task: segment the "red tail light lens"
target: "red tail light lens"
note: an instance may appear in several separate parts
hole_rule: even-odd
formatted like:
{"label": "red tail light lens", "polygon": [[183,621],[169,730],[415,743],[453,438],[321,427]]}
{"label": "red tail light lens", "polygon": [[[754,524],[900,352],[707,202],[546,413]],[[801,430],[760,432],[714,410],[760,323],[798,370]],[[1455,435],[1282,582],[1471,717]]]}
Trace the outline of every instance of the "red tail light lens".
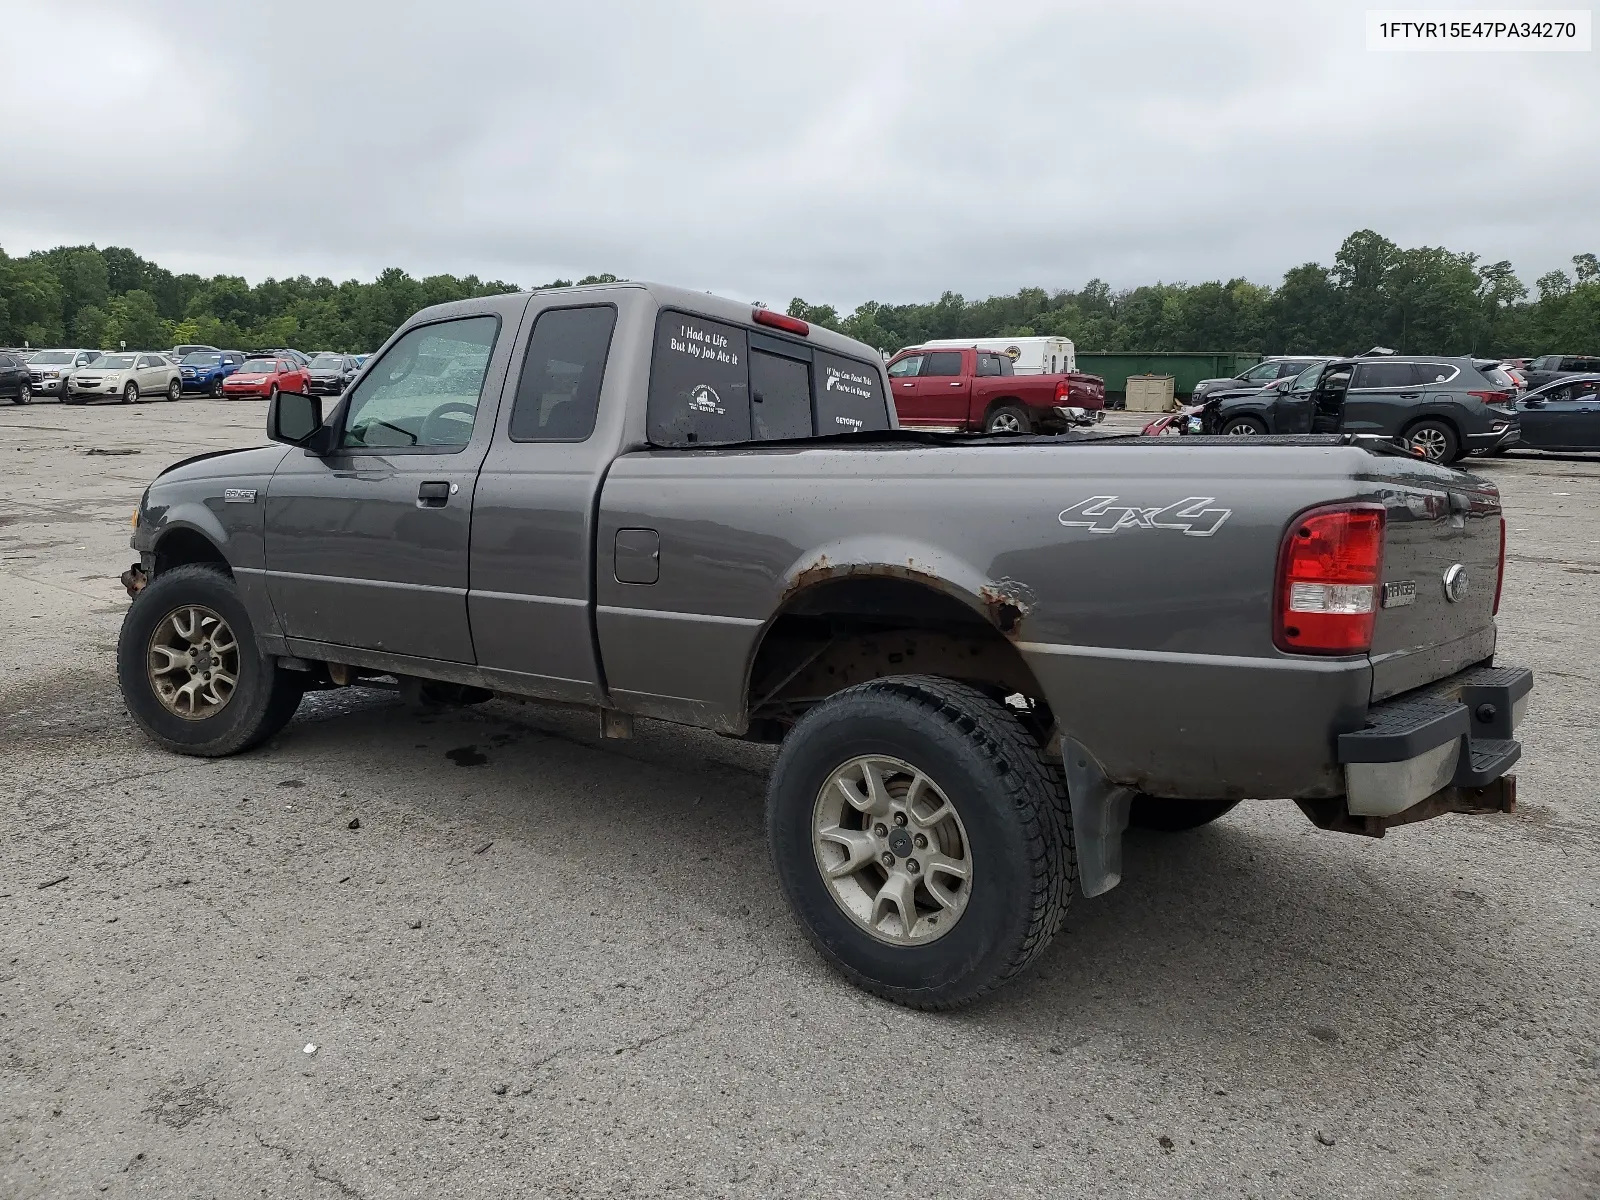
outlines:
{"label": "red tail light lens", "polygon": [[1351,654],[1370,650],[1381,576],[1385,511],[1380,504],[1360,504],[1314,509],[1298,517],[1291,526],[1280,553],[1275,639],[1278,648],[1294,653]]}
{"label": "red tail light lens", "polygon": [[1070,391],[1070,387],[1068,382],[1064,380],[1057,383],[1055,389],[1055,398],[1058,403],[1064,401],[1069,397]]}
{"label": "red tail light lens", "polygon": [[1500,605],[1504,579],[1506,556],[1506,545],[1507,541],[1505,520],[1503,515],[1500,519],[1500,535],[1496,585],[1492,615],[1497,615]]}
{"label": "red tail light lens", "polygon": [[1467,393],[1486,404],[1510,404],[1514,397],[1514,393],[1501,391],[1482,391],[1474,390]]}
{"label": "red tail light lens", "polygon": [[753,310],[754,323],[762,324],[804,337],[809,335],[809,323],[786,314],[763,308],[757,308]]}

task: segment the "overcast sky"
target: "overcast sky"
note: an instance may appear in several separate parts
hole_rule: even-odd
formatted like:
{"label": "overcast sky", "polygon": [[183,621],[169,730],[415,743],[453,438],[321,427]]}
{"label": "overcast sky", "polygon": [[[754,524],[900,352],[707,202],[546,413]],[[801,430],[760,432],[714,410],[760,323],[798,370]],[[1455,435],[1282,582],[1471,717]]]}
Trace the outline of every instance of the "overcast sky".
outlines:
{"label": "overcast sky", "polygon": [[812,0],[797,5],[705,0],[563,0],[559,3],[414,0],[7,0],[0,246],[13,255],[62,243],[123,244],[176,271],[370,278],[383,267],[497,277],[527,285],[607,270],[781,304],[794,295],[848,309],[861,300],[918,301],[955,289],[970,298],[1032,286],[1077,288],[1096,275],[1117,286],[1242,276],[1267,284],[1308,259],[1328,263],[1344,234],[1368,226],[1405,245],[1432,244],[1511,260],[1526,281],[1600,245],[1600,59],[1590,54],[1378,54],[1364,50],[1363,3]]}

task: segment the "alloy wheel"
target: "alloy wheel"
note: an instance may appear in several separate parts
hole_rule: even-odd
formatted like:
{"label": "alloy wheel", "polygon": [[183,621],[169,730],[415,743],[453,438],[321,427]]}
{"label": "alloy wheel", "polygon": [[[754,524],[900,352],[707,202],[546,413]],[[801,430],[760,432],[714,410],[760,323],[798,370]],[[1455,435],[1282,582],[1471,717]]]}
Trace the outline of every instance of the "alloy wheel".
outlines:
{"label": "alloy wheel", "polygon": [[1409,437],[1410,444],[1414,450],[1419,450],[1427,460],[1434,462],[1442,461],[1447,451],[1447,442],[1444,433],[1440,430],[1432,428],[1424,428],[1416,431]]}
{"label": "alloy wheel", "polygon": [[228,705],[238,684],[240,669],[240,649],[230,625],[214,610],[206,606],[186,605],[172,611],[158,623],[147,648],[146,669],[152,692],[168,711],[185,720],[204,720],[215,715]]}
{"label": "alloy wheel", "polygon": [[880,756],[854,757],[833,771],[818,794],[813,810],[812,839],[816,863],[834,900],[853,921],[880,942],[902,947],[929,943],[948,933],[960,921],[971,893],[973,869],[970,844],[955,805],[929,776],[902,760]]}

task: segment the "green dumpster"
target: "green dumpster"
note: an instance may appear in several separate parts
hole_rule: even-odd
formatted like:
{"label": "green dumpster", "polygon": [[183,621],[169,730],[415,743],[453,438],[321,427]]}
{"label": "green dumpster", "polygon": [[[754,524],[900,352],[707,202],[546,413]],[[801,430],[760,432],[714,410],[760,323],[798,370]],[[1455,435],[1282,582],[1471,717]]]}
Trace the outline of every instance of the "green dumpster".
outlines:
{"label": "green dumpster", "polygon": [[1202,379],[1233,377],[1261,360],[1262,355],[1246,352],[1080,352],[1076,354],[1077,370],[1102,377],[1105,381],[1108,402],[1114,398],[1119,407],[1124,397],[1127,378],[1131,375],[1168,375],[1173,376],[1175,392],[1180,397],[1187,397]]}

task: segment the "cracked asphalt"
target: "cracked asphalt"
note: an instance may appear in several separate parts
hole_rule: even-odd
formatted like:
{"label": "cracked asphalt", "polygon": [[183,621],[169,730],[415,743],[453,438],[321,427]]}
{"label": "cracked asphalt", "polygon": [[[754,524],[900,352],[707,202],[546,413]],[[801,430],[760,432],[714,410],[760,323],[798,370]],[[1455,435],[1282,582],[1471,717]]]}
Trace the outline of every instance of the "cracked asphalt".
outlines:
{"label": "cracked asphalt", "polygon": [[256,752],[226,761],[185,760],[150,747],[124,715],[112,673],[130,509],[164,463],[201,450],[260,442],[261,405],[193,400],[174,405],[0,408],[0,1174],[6,1197],[918,1196],[1593,1196],[1600,1193],[1599,710],[1600,458],[1516,457],[1483,466],[1505,491],[1511,535],[1500,657],[1538,671],[1515,815],[1443,818],[1371,841],[1314,830],[1290,804],[1257,802],[1189,836],[1129,835],[1124,884],[1101,899],[1078,900],[1038,972],[976,1007],[945,1016],[906,1012],[855,992],[822,965],[786,914],[765,855],[760,804],[771,750],[648,722],[631,742],[602,742],[587,717],[508,701],[438,716],[416,715],[384,692],[352,690],[309,697],[287,731]]}

